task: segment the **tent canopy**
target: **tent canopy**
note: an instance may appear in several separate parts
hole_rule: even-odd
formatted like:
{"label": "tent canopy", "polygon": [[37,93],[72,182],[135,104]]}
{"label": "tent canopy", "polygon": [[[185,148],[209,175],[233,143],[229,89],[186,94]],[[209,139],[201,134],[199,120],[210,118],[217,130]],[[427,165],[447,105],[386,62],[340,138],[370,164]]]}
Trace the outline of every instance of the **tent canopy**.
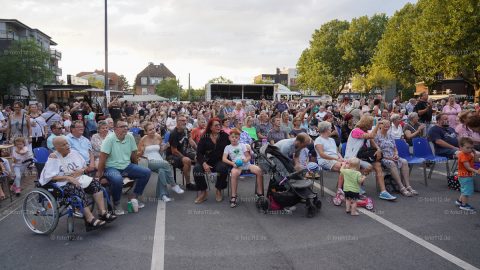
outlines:
{"label": "tent canopy", "polygon": [[124,95],[124,97],[119,99],[121,101],[139,102],[154,101],[168,101],[168,99],[157,95]]}

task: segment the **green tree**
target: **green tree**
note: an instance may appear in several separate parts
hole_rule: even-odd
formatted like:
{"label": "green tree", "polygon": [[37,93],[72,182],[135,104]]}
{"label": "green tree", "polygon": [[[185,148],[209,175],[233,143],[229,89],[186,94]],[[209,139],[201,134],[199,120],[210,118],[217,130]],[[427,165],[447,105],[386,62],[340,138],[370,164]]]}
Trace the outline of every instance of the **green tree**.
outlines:
{"label": "green tree", "polygon": [[166,79],[168,80],[163,80],[155,87],[155,91],[157,95],[167,98],[172,99],[178,98],[180,94],[182,89],[181,88],[178,81],[173,79]]}
{"label": "green tree", "polygon": [[32,39],[22,39],[24,40],[13,41],[10,47],[2,53],[0,53],[0,91],[5,94],[8,94],[11,87],[26,87],[30,97],[33,96],[32,90],[44,84],[55,82],[54,74],[49,65],[50,63],[50,52],[39,45]]}
{"label": "green tree", "polygon": [[476,91],[479,91],[480,81],[480,33],[479,29],[480,21],[480,4],[478,0],[420,0],[417,4],[421,11],[413,28],[414,35],[412,63],[420,78],[427,82],[434,81],[436,75],[442,74],[447,78],[461,77],[473,85]]}
{"label": "green tree", "polygon": [[412,64],[413,54],[414,53],[412,44],[416,38],[414,37],[413,26],[419,17],[420,9],[414,4],[407,3],[403,8],[395,13],[389,20],[382,38],[378,43],[377,51],[373,59],[373,69],[378,72],[382,72],[390,74],[403,86],[409,88],[414,87],[418,73]]}
{"label": "green tree", "polygon": [[127,91],[130,87],[129,83],[127,79],[124,75],[120,75],[119,78],[119,89],[117,90],[123,91]]}
{"label": "green tree", "polygon": [[338,44],[339,37],[349,28],[349,23],[346,21],[333,20],[321,26],[313,34],[310,43],[310,47],[304,50],[297,63],[298,73],[298,83],[301,88],[313,90],[319,93],[326,93],[336,98],[340,92],[345,86],[351,77],[351,73],[349,63],[343,59],[344,51]]}
{"label": "green tree", "polygon": [[384,14],[375,14],[370,18],[367,16],[363,16],[358,18],[354,18],[350,24],[348,30],[343,32],[339,40],[338,46],[343,49],[344,53],[342,57],[350,66],[350,70],[352,74],[359,74],[363,77],[366,77],[371,67],[371,61],[376,51],[378,42],[381,38],[388,20],[387,16]]}
{"label": "green tree", "polygon": [[221,76],[217,77],[216,77],[209,80],[208,83],[215,83],[232,84],[233,82],[233,81],[225,77]]}

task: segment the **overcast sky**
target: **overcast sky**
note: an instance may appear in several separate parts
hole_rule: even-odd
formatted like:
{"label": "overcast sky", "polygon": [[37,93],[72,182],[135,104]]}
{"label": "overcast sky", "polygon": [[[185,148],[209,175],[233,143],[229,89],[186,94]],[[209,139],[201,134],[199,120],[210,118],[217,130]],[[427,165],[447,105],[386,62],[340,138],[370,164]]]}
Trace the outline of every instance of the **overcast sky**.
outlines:
{"label": "overcast sky", "polygon": [[[191,73],[191,87],[202,87],[209,79],[222,75],[238,83],[252,83],[254,76],[263,73],[274,73],[276,67],[295,67],[302,50],[308,47],[312,32],[324,23],[333,19],[349,20],[355,17],[377,13],[385,13],[390,16],[407,2],[417,2],[402,0],[337,0],[331,1],[309,0],[171,0],[151,1],[143,0],[109,0],[109,70],[126,76],[132,85],[136,75],[147,66],[148,62],[163,63],[178,77],[185,88],[188,84],[188,73]],[[83,71],[91,71],[104,68],[104,0],[0,0],[0,18],[17,19],[32,28],[37,28],[51,37],[58,44],[57,49],[64,54],[59,66],[63,69],[63,77]]]}

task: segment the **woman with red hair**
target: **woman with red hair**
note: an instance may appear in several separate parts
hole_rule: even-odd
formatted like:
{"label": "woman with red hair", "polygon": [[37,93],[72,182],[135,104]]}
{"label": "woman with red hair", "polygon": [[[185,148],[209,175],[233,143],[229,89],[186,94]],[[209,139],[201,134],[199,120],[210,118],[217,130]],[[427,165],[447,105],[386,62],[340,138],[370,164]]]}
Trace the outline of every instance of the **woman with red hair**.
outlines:
{"label": "woman with red hair", "polygon": [[205,174],[208,175],[213,172],[217,172],[218,174],[217,180],[215,185],[216,189],[216,201],[220,203],[223,199],[221,190],[225,189],[227,187],[228,165],[222,162],[223,153],[226,146],[230,144],[229,137],[222,129],[220,118],[211,118],[208,122],[207,126],[197,146],[197,163],[193,169],[193,173],[198,193],[195,203],[199,204],[207,200],[208,195],[207,190],[207,184],[205,178]]}

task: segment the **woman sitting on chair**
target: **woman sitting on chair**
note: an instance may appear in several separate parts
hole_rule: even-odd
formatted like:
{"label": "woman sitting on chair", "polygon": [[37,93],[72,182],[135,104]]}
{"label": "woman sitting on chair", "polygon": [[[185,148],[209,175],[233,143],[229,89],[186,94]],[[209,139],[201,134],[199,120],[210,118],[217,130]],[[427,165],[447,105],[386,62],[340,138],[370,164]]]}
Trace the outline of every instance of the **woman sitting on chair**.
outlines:
{"label": "woman sitting on chair", "polygon": [[[40,176],[39,181],[42,186],[52,182],[56,183],[58,187],[62,187],[65,197],[77,196],[82,200],[85,223],[87,231],[95,230],[103,226],[107,223],[114,221],[117,217],[115,215],[108,213],[105,207],[103,193],[100,183],[96,180],[92,180],[86,188],[82,188],[79,181],[81,176],[84,175],[87,167],[85,161],[79,153],[74,150],[70,150],[69,144],[64,136],[54,138],[53,143],[55,147],[56,151],[50,155]],[[92,195],[95,202],[98,207],[99,219],[95,218],[87,204],[86,193]]]}
{"label": "woman sitting on chair", "polygon": [[[407,160],[403,159],[398,156],[398,151],[396,147],[395,140],[393,136],[389,131],[391,128],[390,121],[386,120],[382,120],[383,127],[382,125],[380,131],[375,138],[375,142],[382,150],[382,157],[381,162],[383,166],[387,167],[390,171],[392,176],[396,182],[400,189],[400,193],[405,196],[409,197],[414,195],[418,195],[417,191],[416,191],[411,187],[409,179],[409,168]],[[403,185],[401,177],[403,178],[405,185]],[[400,177],[399,170],[402,172]]]}

